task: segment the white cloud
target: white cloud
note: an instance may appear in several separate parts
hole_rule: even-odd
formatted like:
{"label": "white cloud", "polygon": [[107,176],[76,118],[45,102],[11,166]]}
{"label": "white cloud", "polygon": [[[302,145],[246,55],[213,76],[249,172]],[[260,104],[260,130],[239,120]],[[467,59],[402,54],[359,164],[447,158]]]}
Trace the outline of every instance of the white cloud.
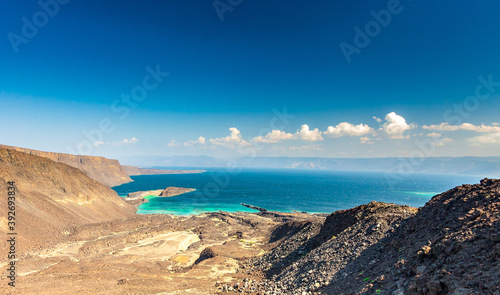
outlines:
{"label": "white cloud", "polygon": [[486,135],[477,136],[469,139],[470,142],[475,145],[484,144],[500,144],[500,132],[498,133],[494,133]]}
{"label": "white cloud", "polygon": [[137,138],[133,137],[130,139],[124,139],[121,141],[125,144],[134,144],[138,142],[139,140]]}
{"label": "white cloud", "polygon": [[206,143],[206,139],[204,137],[200,136],[197,140],[192,140],[184,143],[184,146],[194,146],[192,145],[198,144],[202,145]]}
{"label": "white cloud", "polygon": [[373,119],[380,123],[381,121],[382,123],[382,119],[381,119],[377,117],[373,116]]}
{"label": "white cloud", "polygon": [[386,122],[383,125],[381,129],[387,134],[388,134],[390,138],[397,139],[409,138],[409,135],[405,136],[404,133],[406,131],[414,128],[416,126],[413,124],[407,124],[405,118],[401,116],[396,114],[395,111],[387,114],[385,118]]}
{"label": "white cloud", "polygon": [[291,139],[293,139],[294,135],[293,134],[278,130],[272,130],[272,131],[264,136],[260,136],[253,138],[253,142],[254,141],[258,143],[274,143],[278,142],[282,140]]}
{"label": "white cloud", "polygon": [[[240,132],[237,128],[233,127],[232,127],[228,129],[232,132],[229,136],[221,138],[211,139],[209,140],[212,144],[230,147],[234,147],[238,145],[251,146],[251,144],[247,141],[243,139]],[[202,140],[205,141],[205,139]]]}
{"label": "white cloud", "polygon": [[289,149],[292,150],[324,150],[324,149],[317,145],[307,145],[305,146],[290,146]]}
{"label": "white cloud", "polygon": [[315,128],[316,129],[311,130],[307,124],[303,124],[300,130],[297,130],[297,132],[292,134],[279,130],[273,130],[269,133],[264,136],[259,136],[252,139],[255,143],[275,143],[279,142],[283,140],[288,140],[295,139],[293,140],[315,141],[319,141],[323,140],[322,133],[319,129]]}
{"label": "white cloud", "polygon": [[438,138],[442,136],[442,134],[438,133],[428,133],[426,136],[433,138]]}
{"label": "white cloud", "polygon": [[306,123],[301,126],[301,129],[297,131],[294,135],[294,139],[299,139],[307,141],[319,141],[323,140],[323,138],[320,131],[316,128],[312,130],[311,131],[309,127]]}
{"label": "white cloud", "polygon": [[96,147],[97,147],[104,144],[104,142],[102,141],[96,141],[92,144]]}
{"label": "white cloud", "polygon": [[443,138],[443,139],[437,142],[436,145],[437,146],[443,146],[449,143],[454,142],[454,140],[450,138]]}
{"label": "white cloud", "polygon": [[126,138],[120,141],[118,141],[111,143],[112,145],[117,146],[121,146],[125,144],[134,144],[138,142],[139,140],[137,138],[133,137],[130,139],[126,139]]}
{"label": "white cloud", "polygon": [[367,125],[363,124],[355,125],[347,122],[343,122],[334,127],[330,126],[326,129],[328,130],[322,133],[330,137],[353,136],[362,136],[373,132],[373,129]]}
{"label": "white cloud", "polygon": [[489,144],[496,144],[500,143],[500,128],[497,123],[493,123],[489,126],[484,124],[479,125],[475,125],[470,123],[464,123],[460,125],[451,125],[447,122],[443,122],[442,124],[436,125],[423,126],[422,128],[429,130],[452,131],[470,131],[478,133],[486,133],[488,134],[473,137],[468,139],[469,142],[474,145]]}
{"label": "white cloud", "polygon": [[168,143],[167,144],[168,147],[173,147],[181,145],[178,143],[173,139]]}
{"label": "white cloud", "polygon": [[424,126],[421,128],[429,130],[452,131],[457,131],[462,130],[469,131],[473,131],[481,133],[496,132],[500,132],[500,126],[489,126],[482,124],[479,126],[474,125],[470,123],[464,123],[460,125],[449,125],[449,123],[445,122],[442,123],[438,125],[434,125]]}
{"label": "white cloud", "polygon": [[368,137],[361,137],[360,140],[361,143],[364,144],[372,144],[375,142],[371,141],[372,140]]}

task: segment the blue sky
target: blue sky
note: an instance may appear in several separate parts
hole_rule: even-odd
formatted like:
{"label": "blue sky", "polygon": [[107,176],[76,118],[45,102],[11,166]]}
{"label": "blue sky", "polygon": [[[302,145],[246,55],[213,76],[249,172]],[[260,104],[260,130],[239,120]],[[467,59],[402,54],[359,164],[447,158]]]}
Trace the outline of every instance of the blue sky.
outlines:
{"label": "blue sky", "polygon": [[[1,143],[43,150],[119,157],[130,155],[210,155],[224,157],[255,155],[268,156],[378,157],[393,156],[500,156],[500,57],[499,25],[500,5],[497,1],[441,1],[438,7],[433,1],[271,1],[146,1],[43,1],[26,2],[10,1],[4,5],[0,21],[3,33],[0,39],[0,132]],[[341,48],[355,49],[346,56]]]}

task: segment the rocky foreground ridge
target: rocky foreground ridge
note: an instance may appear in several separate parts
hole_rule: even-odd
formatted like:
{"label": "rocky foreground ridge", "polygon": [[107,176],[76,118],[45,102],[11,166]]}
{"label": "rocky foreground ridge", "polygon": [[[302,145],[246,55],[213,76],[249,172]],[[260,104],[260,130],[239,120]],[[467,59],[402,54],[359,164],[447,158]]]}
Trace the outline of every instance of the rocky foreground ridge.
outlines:
{"label": "rocky foreground ridge", "polygon": [[460,186],[434,197],[423,207],[417,211],[412,208],[375,202],[348,210],[334,212],[327,218],[322,226],[315,224],[305,224],[263,256],[251,259],[242,264],[240,272],[255,276],[260,274],[264,279],[240,285],[225,286],[226,290],[233,290],[255,294],[352,294],[500,294],[500,180],[484,179],[480,184]]}

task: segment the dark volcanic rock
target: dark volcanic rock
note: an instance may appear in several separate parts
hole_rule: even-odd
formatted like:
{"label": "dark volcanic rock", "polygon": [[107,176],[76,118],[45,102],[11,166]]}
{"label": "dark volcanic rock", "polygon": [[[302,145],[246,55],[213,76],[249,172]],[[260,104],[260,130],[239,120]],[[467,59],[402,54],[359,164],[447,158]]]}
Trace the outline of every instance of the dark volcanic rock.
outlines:
{"label": "dark volcanic rock", "polygon": [[257,210],[261,212],[265,212],[268,211],[268,210],[264,208],[251,205],[242,203],[240,203],[241,205],[251,209]]}
{"label": "dark volcanic rock", "polygon": [[480,184],[460,186],[434,197],[423,207],[418,210],[409,207],[375,202],[347,210],[332,213],[323,224],[287,222],[276,227],[271,236],[275,246],[268,254],[247,261],[241,265],[240,271],[249,275],[263,274],[264,279],[251,285],[253,289],[268,294],[392,294],[396,295],[411,294],[500,294],[500,240],[500,180],[484,179]]}
{"label": "dark volcanic rock", "polygon": [[[377,290],[385,294],[500,294],[500,269],[499,256],[494,252],[498,243],[491,238],[500,232],[500,180],[484,179],[480,184],[460,186],[434,197],[413,217],[408,219],[397,229],[377,245],[366,250],[341,273],[336,273],[327,287],[322,290],[326,294],[336,294],[349,288],[351,293],[372,294]],[[366,265],[372,259],[376,260],[375,265]],[[368,284],[361,279],[367,278],[374,283]],[[363,272],[362,276],[356,275]]]}

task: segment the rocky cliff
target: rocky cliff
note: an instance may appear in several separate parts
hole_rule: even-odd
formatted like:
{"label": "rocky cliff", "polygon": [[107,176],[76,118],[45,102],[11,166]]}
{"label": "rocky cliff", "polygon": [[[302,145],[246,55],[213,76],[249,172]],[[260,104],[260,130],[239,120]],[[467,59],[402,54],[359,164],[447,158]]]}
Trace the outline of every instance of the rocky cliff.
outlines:
{"label": "rocky cliff", "polygon": [[117,160],[108,159],[103,157],[87,156],[75,155],[60,153],[46,152],[11,146],[0,145],[1,148],[12,149],[29,154],[47,158],[53,161],[62,163],[79,169],[86,173],[91,178],[98,181],[103,184],[111,187],[132,181],[129,175]]}
{"label": "rocky cliff", "polygon": [[[15,210],[17,239],[20,253],[57,243],[70,227],[133,216],[135,208],[125,202],[110,188],[91,178],[85,173],[80,170],[62,163],[56,162],[46,157],[41,157],[7,148],[0,147],[0,233],[4,236],[8,229],[7,208],[8,182],[14,181],[16,190]],[[0,243],[0,253],[6,253],[6,243]],[[2,255],[0,261],[7,258]],[[59,155],[53,154],[54,158]]]}

